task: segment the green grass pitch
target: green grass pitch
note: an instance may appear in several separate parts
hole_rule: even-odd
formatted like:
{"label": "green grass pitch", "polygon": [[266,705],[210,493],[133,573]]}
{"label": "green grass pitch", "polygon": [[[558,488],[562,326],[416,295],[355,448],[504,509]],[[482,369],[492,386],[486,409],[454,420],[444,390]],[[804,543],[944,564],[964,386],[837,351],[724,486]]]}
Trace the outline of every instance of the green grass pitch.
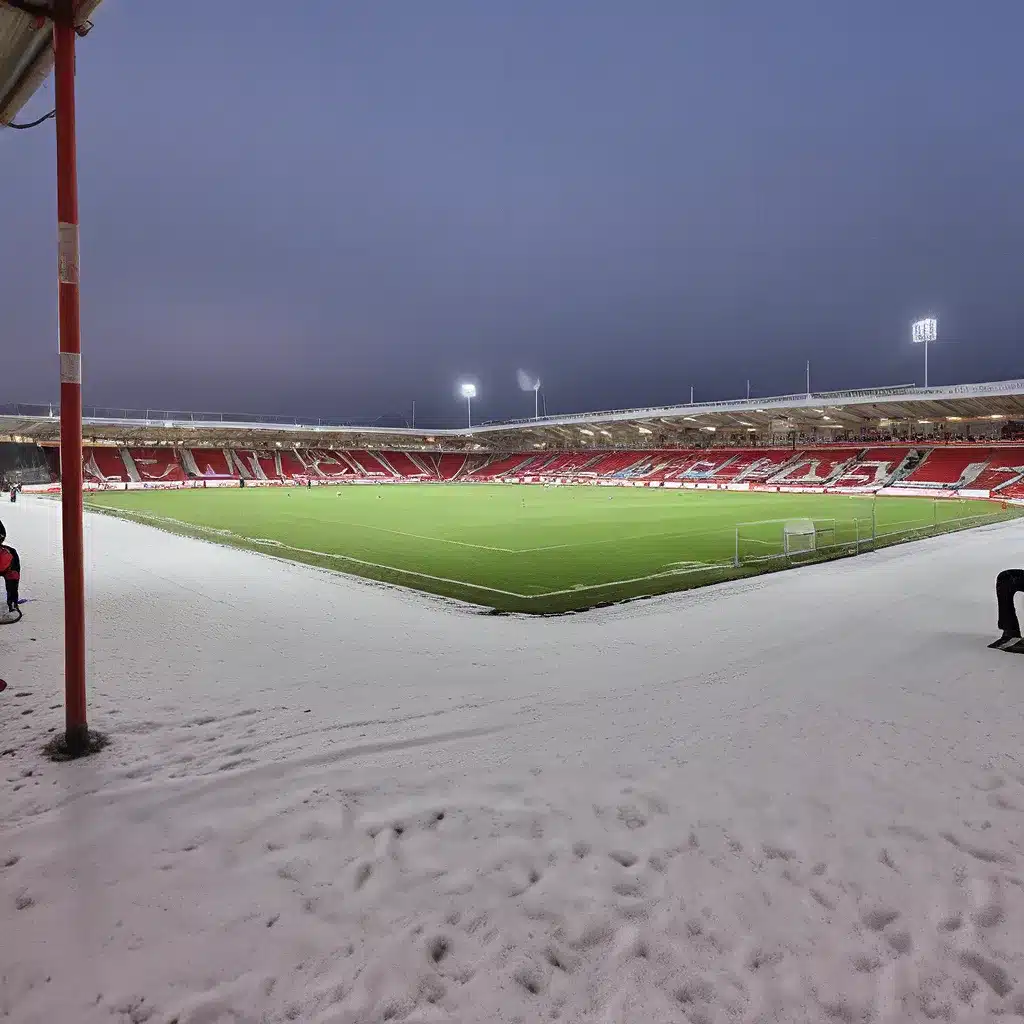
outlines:
{"label": "green grass pitch", "polygon": [[852,496],[605,487],[407,484],[387,486],[323,486],[312,488],[212,488],[196,490],[101,492],[87,496],[87,506],[179,532],[385,582],[452,597],[501,611],[548,613],[571,611],[613,601],[684,589],[792,564],[787,559],[764,557],[781,554],[782,523],[741,529],[741,568],[733,568],[737,523],[811,518],[817,522],[819,547],[828,544],[833,555],[868,547],[873,517],[880,544],[1010,515],[989,502]]}

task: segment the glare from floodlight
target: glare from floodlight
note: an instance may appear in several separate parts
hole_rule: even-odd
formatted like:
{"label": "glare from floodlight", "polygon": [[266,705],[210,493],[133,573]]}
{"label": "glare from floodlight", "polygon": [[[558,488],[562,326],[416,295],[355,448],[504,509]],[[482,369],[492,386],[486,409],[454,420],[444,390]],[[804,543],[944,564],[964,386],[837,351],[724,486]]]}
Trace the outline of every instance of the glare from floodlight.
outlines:
{"label": "glare from floodlight", "polygon": [[533,375],[523,369],[518,369],[516,375],[517,383],[521,391],[527,392],[531,390],[536,390],[539,386],[539,380],[533,377]]}
{"label": "glare from floodlight", "polygon": [[912,323],[912,342],[917,343],[922,343],[924,348],[924,387],[928,388],[928,349],[929,343],[934,343],[937,339],[937,320],[933,318],[923,318]]}
{"label": "glare from floodlight", "polygon": [[912,324],[912,341],[915,343],[927,343],[937,341],[937,320],[934,318],[927,318],[916,321]]}
{"label": "glare from floodlight", "polygon": [[476,397],[477,391],[475,384],[467,382],[461,385],[461,393],[462,397],[469,399]]}

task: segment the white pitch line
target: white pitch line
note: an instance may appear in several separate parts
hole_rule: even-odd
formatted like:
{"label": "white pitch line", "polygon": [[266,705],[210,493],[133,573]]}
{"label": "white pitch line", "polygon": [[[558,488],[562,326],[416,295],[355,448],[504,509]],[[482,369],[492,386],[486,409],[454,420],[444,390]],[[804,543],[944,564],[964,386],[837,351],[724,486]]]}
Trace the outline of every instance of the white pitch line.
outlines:
{"label": "white pitch line", "polygon": [[360,529],[367,529],[429,542],[441,543],[476,549],[502,553],[513,554],[520,553],[515,549],[505,548],[450,539],[446,538],[414,534],[404,531],[367,524],[343,522],[332,520],[318,520],[316,522],[327,522],[333,525],[343,526]]}
{"label": "white pitch line", "polygon": [[461,580],[456,580],[408,569],[385,565],[343,554],[332,553],[303,548],[278,541],[253,538],[235,534],[234,536],[240,540],[259,545],[312,555],[329,559],[334,559],[414,577],[518,598],[525,599],[531,596]]}
{"label": "white pitch line", "polygon": [[677,530],[653,533],[648,533],[626,537],[619,536],[601,539],[571,542],[527,548],[515,549],[512,553],[518,554],[539,552],[572,548],[623,543],[651,538],[678,537],[692,538],[712,535],[723,531],[720,529],[696,533],[683,533]]}
{"label": "white pitch line", "polygon": [[[568,588],[532,594],[525,594],[368,561],[351,556],[302,548],[274,540],[248,537],[226,530],[203,526],[136,510],[84,502],[86,508],[102,512],[136,517],[158,523],[169,524],[223,538],[230,537],[247,543],[312,555],[322,558],[344,561],[393,573],[515,598],[525,601],[530,601],[651,581],[668,577],[731,567],[731,562],[677,564],[681,567],[646,575],[594,584],[578,584]],[[623,538],[614,538],[607,541],[583,542],[575,544],[555,545],[551,548],[581,547],[590,544],[609,543]],[[552,548],[522,549],[491,549],[514,554]],[[648,534],[643,536],[680,536],[677,532],[658,534]],[[691,537],[705,534],[687,534]],[[413,538],[418,535],[402,534]]]}
{"label": "white pitch line", "polygon": [[534,594],[525,594],[373,562],[351,556],[298,547],[275,540],[249,537],[226,530],[203,526],[136,510],[85,503],[85,508],[113,514],[133,516],[156,523],[173,525],[223,538],[233,538],[247,543],[306,554],[328,559],[338,560],[398,574],[515,598],[524,601],[530,601],[609,588],[720,568],[728,568],[731,563],[707,563],[698,567],[674,569],[646,575],[594,584],[579,584],[572,587]]}
{"label": "white pitch line", "polygon": [[650,581],[666,577],[690,574],[720,568],[731,568],[731,563],[723,562],[721,563],[707,563],[698,568],[682,568],[641,576],[588,585],[576,585],[570,588],[545,592],[534,595],[521,595],[530,599],[537,599],[609,588],[634,583]]}
{"label": "white pitch line", "polygon": [[530,599],[535,595],[528,595],[473,583],[429,574],[414,570],[377,563],[347,555],[303,548],[274,540],[250,537],[227,530],[212,528],[140,511],[88,503],[84,507],[93,510],[120,515],[134,516],[153,523],[173,525],[223,538],[232,538],[252,544],[318,556],[323,558],[338,560],[399,574],[526,600]]}

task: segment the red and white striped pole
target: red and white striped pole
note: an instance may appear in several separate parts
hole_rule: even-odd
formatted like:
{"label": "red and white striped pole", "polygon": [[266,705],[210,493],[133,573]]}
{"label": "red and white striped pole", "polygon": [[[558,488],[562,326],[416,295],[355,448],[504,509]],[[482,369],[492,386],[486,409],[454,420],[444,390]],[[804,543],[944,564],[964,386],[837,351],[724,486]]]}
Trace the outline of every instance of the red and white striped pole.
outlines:
{"label": "red and white striped pole", "polygon": [[78,202],[75,106],[75,0],[55,0],[53,18],[53,34],[55,71],[58,241],[59,265],[60,438],[64,581],[66,740],[70,755],[85,753],[89,744],[86,708],[84,563],[83,522],[83,480]]}

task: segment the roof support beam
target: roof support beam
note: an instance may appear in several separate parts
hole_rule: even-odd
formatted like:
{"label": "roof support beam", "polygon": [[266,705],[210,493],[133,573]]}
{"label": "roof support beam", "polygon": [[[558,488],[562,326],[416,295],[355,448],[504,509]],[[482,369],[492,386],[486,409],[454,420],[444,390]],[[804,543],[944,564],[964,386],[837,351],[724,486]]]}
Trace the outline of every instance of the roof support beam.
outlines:
{"label": "roof support beam", "polygon": [[52,15],[52,10],[50,6],[37,0],[0,0],[0,3],[34,17],[49,19]]}

